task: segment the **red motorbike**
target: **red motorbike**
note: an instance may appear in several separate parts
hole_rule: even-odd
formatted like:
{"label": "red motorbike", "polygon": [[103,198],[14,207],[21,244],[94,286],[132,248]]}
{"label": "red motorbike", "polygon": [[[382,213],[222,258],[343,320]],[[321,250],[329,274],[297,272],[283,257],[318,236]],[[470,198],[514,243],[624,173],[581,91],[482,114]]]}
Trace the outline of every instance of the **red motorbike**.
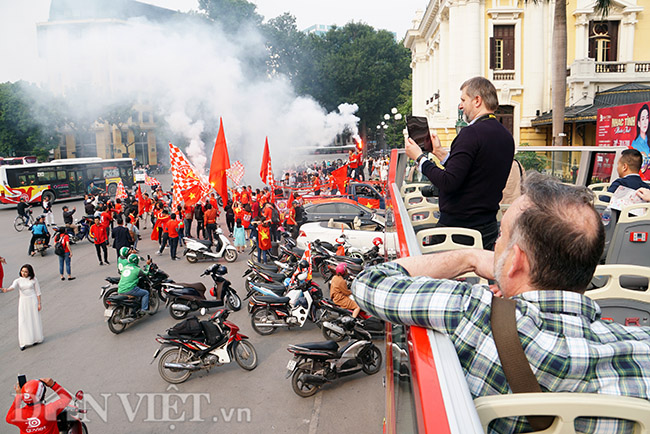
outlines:
{"label": "red motorbike", "polygon": [[186,381],[194,371],[208,370],[213,367],[232,362],[233,358],[243,369],[251,371],[256,368],[258,361],[256,350],[249,341],[247,336],[239,333],[239,327],[226,319],[230,312],[225,309],[220,309],[208,320],[199,320],[195,317],[190,317],[167,330],[167,334],[158,336],[155,340],[162,345],[153,355],[154,361],[164,348],[168,349],[161,354],[158,366],[159,372],[162,378],[169,383],[176,384]]}

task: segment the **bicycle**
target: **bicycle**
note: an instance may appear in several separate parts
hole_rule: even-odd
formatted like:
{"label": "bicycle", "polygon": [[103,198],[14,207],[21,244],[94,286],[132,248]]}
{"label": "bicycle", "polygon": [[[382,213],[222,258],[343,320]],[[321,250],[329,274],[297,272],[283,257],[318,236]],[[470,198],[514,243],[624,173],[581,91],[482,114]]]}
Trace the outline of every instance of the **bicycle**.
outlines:
{"label": "bicycle", "polygon": [[14,223],[14,227],[16,231],[20,232],[24,229],[29,227],[35,223],[35,218],[34,220],[33,214],[31,210],[27,210],[27,217],[19,215],[15,218]]}

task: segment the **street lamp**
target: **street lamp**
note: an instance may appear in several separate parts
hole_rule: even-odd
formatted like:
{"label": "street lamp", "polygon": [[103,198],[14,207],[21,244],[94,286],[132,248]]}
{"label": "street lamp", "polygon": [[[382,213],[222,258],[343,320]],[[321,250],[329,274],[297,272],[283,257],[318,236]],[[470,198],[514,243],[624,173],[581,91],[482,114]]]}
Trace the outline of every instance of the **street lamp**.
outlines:
{"label": "street lamp", "polygon": [[463,117],[463,112],[459,107],[458,112],[458,117],[455,128],[457,133],[458,135],[462,129],[468,125],[465,121]]}

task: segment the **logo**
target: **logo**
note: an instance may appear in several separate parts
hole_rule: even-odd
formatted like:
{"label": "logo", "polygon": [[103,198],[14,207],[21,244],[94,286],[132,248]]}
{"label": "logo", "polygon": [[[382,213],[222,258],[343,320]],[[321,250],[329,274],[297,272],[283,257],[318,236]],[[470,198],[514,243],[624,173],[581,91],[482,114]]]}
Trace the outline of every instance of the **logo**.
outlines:
{"label": "logo", "polygon": [[35,428],[39,426],[40,426],[41,422],[39,418],[33,417],[32,418],[28,418],[27,421],[29,428]]}

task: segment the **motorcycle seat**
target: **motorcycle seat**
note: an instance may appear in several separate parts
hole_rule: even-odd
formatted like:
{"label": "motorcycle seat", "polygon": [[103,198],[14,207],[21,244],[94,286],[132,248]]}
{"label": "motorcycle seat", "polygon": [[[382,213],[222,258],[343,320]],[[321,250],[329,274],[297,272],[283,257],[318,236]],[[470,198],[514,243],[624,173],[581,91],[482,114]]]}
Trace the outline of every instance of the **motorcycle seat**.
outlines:
{"label": "motorcycle seat", "polygon": [[209,248],[213,245],[212,244],[209,240],[205,240],[195,239],[192,241],[200,242],[198,243],[202,244],[208,248]]}
{"label": "motorcycle seat", "polygon": [[197,283],[177,283],[173,285],[177,287],[181,286],[184,288],[190,288],[198,292],[201,296],[205,298],[205,296],[206,288],[204,284],[200,282],[195,282]]}
{"label": "motorcycle seat", "polygon": [[260,263],[256,261],[251,261],[252,266],[262,271],[276,272],[278,268],[276,265],[269,265]]}
{"label": "motorcycle seat", "polygon": [[302,257],[303,253],[304,255],[305,250],[303,249],[297,248],[299,247],[295,247],[290,250],[294,251],[292,252],[301,257]]}
{"label": "motorcycle seat", "polygon": [[312,342],[304,343],[292,345],[294,347],[298,348],[302,348],[312,350],[318,350],[334,352],[338,351],[339,348],[337,343],[335,341],[329,340],[330,341]]}
{"label": "motorcycle seat", "polygon": [[105,280],[110,283],[113,284],[118,284],[120,279],[120,277],[106,277]]}
{"label": "motorcycle seat", "polygon": [[334,259],[341,261],[345,261],[351,263],[359,265],[363,265],[363,259],[359,258],[352,257],[346,256],[340,256],[336,255],[338,256],[334,256]]}
{"label": "motorcycle seat", "polygon": [[279,281],[283,281],[287,276],[285,274],[271,271],[267,270],[264,270],[263,273],[267,275],[273,280],[277,282]]}
{"label": "motorcycle seat", "polygon": [[283,297],[263,296],[254,296],[254,300],[258,302],[266,303],[270,303],[283,304],[287,303],[291,300],[290,299],[289,297]]}

